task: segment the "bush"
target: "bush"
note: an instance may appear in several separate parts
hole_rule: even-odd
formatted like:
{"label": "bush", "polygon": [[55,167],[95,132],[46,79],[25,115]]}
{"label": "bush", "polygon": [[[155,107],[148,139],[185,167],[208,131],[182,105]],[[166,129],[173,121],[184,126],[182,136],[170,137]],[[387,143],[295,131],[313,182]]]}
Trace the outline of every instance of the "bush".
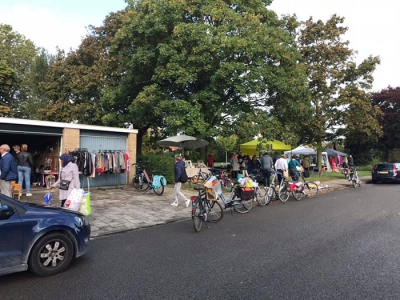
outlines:
{"label": "bush", "polygon": [[137,157],[137,162],[143,161],[149,161],[146,165],[146,169],[150,177],[154,169],[157,175],[163,175],[166,179],[169,184],[174,182],[174,157],[171,156],[171,154],[166,154],[150,154],[142,155]]}

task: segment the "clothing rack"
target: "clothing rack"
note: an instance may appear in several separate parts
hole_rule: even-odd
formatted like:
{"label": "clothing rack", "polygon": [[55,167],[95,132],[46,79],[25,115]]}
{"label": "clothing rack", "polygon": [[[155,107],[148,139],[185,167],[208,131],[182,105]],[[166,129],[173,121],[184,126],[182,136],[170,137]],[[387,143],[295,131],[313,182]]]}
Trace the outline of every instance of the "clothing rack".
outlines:
{"label": "clothing rack", "polygon": [[[123,187],[119,185],[118,176],[118,174],[122,174],[120,173],[116,173],[114,174],[117,184],[117,185],[113,187],[98,187],[98,190],[102,190],[104,191],[110,189],[123,189]],[[123,152],[128,152],[125,150],[103,150],[99,149],[101,150],[95,151],[92,152],[102,153],[106,153]]]}

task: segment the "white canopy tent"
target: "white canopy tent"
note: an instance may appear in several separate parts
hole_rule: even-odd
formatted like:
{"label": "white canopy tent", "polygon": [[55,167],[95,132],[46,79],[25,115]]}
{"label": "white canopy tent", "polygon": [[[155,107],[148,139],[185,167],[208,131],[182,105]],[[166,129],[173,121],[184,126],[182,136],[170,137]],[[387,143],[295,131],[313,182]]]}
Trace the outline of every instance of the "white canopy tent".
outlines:
{"label": "white canopy tent", "polygon": [[287,151],[283,152],[286,154],[291,158],[291,156],[296,155],[315,155],[317,154],[316,151],[311,148],[303,146],[298,146],[297,148]]}
{"label": "white canopy tent", "polygon": [[[289,151],[288,151],[283,152],[288,155],[288,156],[290,160],[293,155],[317,155],[317,153],[314,149],[304,146],[301,145],[296,148]],[[331,172],[332,170],[328,157],[327,152],[322,152],[322,161],[324,166],[325,164],[327,172]]]}

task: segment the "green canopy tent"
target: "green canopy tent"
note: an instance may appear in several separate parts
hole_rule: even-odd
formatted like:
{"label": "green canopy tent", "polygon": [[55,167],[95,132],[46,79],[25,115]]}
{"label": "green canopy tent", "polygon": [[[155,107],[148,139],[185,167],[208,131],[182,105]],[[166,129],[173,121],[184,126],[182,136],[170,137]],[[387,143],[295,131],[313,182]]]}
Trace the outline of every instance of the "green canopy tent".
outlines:
{"label": "green canopy tent", "polygon": [[262,142],[258,140],[254,140],[240,145],[240,152],[243,152],[243,154],[251,156],[254,155],[258,155],[263,151],[282,151],[291,150],[291,146],[277,140],[274,140],[266,142]]}

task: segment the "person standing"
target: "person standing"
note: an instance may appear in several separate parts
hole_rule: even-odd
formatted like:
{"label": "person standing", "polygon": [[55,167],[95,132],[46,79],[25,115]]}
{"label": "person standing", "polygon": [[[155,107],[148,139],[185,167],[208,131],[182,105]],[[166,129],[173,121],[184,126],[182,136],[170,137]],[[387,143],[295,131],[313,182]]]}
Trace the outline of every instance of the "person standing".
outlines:
{"label": "person standing", "polygon": [[303,166],[304,169],[308,171],[310,171],[310,168],[311,164],[309,156],[305,156],[302,162]]}
{"label": "person standing", "polygon": [[253,155],[251,160],[248,163],[248,169],[250,172],[250,173],[254,175],[259,173],[261,166],[261,165],[256,156],[254,155]]}
{"label": "person standing", "polygon": [[210,152],[208,156],[208,161],[207,159],[208,164],[208,168],[213,169],[214,167],[214,152]]}
{"label": "person standing", "polygon": [[291,176],[293,181],[299,181],[299,173],[297,169],[297,167],[302,168],[300,164],[297,160],[297,156],[295,155],[293,155],[289,163],[288,164],[289,176]]}
{"label": "person standing", "polygon": [[0,146],[1,161],[0,159],[0,185],[1,193],[11,198],[12,196],[11,186],[11,182],[17,179],[18,170],[17,168],[17,164],[12,154],[9,153],[10,149],[9,145],[4,144]]}
{"label": "person standing", "polygon": [[350,168],[354,166],[354,161],[352,155],[349,155],[348,160],[348,165]]}
{"label": "person standing", "polygon": [[17,156],[20,151],[21,147],[18,145],[13,145],[12,147],[15,153],[15,160],[17,160]]}
{"label": "person standing", "polygon": [[190,204],[190,200],[181,192],[181,188],[182,184],[188,180],[188,177],[186,173],[185,164],[180,154],[176,154],[175,157],[174,175],[175,179],[174,191],[175,197],[175,201],[170,205],[174,206],[178,206],[178,204],[179,196],[184,199],[185,199],[185,204],[187,208]]}
{"label": "person standing", "polygon": [[61,207],[63,207],[66,201],[74,188],[80,189],[80,185],[79,176],[78,166],[74,163],[72,157],[68,154],[62,154],[60,157],[61,164],[62,166],[58,180],[49,188],[50,193],[52,189],[60,186],[61,180],[65,180],[69,181],[68,189],[59,189],[59,199],[61,202]]}
{"label": "person standing", "polygon": [[232,179],[236,180],[238,176],[238,173],[240,169],[240,167],[238,159],[238,156],[235,151],[232,156]]}
{"label": "person standing", "polygon": [[288,164],[284,154],[279,159],[278,158],[275,164],[275,169],[278,173],[277,174],[277,178],[280,185],[284,175],[285,174],[283,173],[288,171]]}
{"label": "person standing", "polygon": [[17,152],[18,175],[18,183],[21,187],[22,189],[23,183],[24,179],[25,180],[26,192],[26,196],[33,196],[30,192],[30,184],[31,172],[33,165],[33,159],[31,154],[27,151],[28,149],[28,145],[26,144],[22,144],[21,147],[22,152],[21,150],[18,154]]}
{"label": "person standing", "polygon": [[263,171],[263,183],[265,187],[269,187],[270,183],[271,171],[273,167],[273,159],[269,156],[267,152],[265,152],[262,157],[261,160],[261,164]]}

